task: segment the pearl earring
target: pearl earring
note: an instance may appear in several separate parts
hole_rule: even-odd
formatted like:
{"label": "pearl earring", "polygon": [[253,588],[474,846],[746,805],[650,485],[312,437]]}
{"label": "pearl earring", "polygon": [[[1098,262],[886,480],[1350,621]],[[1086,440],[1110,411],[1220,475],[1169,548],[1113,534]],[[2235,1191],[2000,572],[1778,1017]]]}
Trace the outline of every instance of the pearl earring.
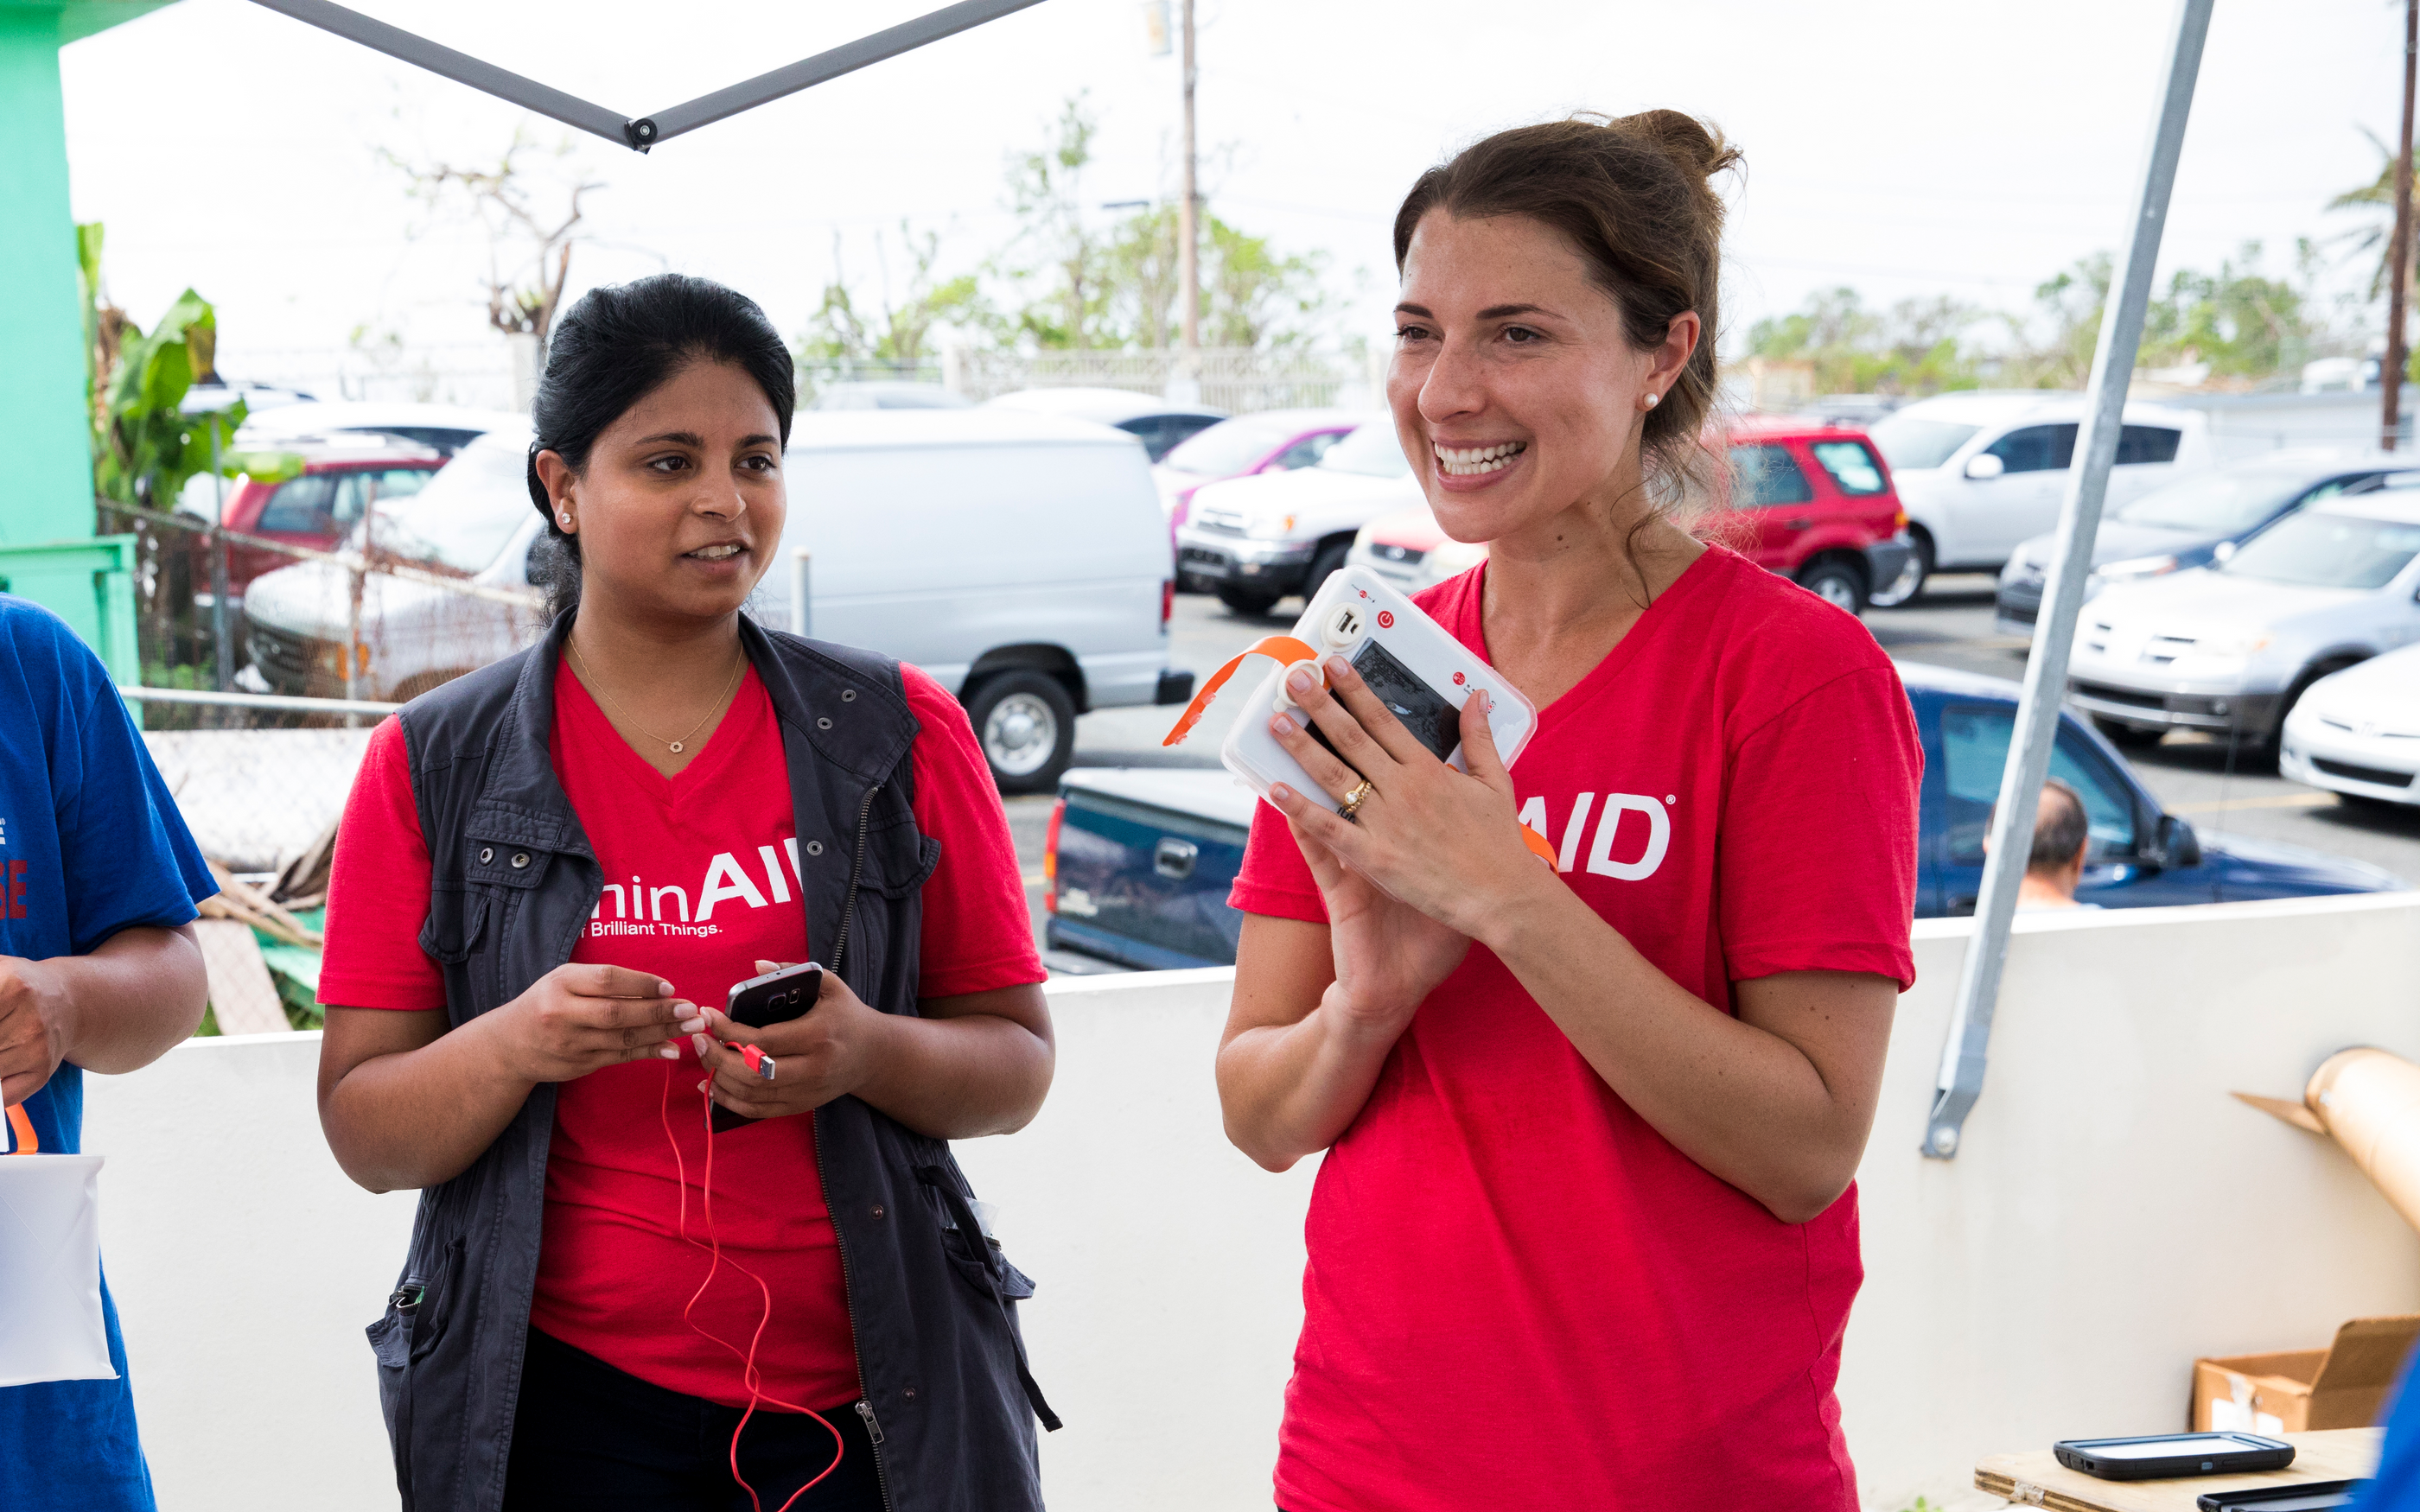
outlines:
{"label": "pearl earring", "polygon": [[556,517],[560,525],[567,529],[571,523],[571,517],[566,511],[559,511]]}
{"label": "pearl earring", "polygon": [[1655,408],[1660,401],[1660,394],[1651,392],[1643,396],[1643,408],[1650,410]]}

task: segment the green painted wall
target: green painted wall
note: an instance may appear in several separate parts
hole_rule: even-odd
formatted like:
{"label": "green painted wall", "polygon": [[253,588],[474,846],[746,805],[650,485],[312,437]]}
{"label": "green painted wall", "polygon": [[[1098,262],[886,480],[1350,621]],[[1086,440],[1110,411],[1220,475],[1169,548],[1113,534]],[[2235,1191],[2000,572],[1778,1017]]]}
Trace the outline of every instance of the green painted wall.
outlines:
{"label": "green painted wall", "polygon": [[8,460],[0,480],[0,546],[89,538],[94,531],[88,428],[85,409],[85,369],[57,53],[61,44],[158,8],[163,0],[0,0],[0,455]]}

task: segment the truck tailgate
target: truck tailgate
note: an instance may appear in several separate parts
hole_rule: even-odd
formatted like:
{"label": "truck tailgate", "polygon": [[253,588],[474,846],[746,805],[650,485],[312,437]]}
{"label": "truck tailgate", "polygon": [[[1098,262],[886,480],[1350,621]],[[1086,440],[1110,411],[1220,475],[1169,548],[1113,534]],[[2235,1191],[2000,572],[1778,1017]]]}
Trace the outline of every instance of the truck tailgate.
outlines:
{"label": "truck tailgate", "polygon": [[1226,903],[1229,888],[1240,866],[1253,798],[1224,771],[1078,770],[1062,783],[1047,939],[1052,948],[1075,950],[1143,970],[1233,964],[1242,916]]}

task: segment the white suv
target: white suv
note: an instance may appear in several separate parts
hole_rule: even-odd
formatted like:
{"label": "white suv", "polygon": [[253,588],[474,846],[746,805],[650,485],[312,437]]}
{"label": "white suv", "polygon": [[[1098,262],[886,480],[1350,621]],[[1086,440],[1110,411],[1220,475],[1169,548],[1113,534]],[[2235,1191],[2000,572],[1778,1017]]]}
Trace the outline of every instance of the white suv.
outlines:
{"label": "white suv", "polygon": [[[2086,400],[2080,394],[2029,391],[1948,394],[1909,405],[1870,428],[1869,435],[1887,459],[1916,547],[1907,572],[1876,601],[1895,604],[1912,598],[1933,571],[1995,571],[2005,565],[2020,543],[2055,529]],[[2104,503],[2113,507],[2213,459],[2205,416],[2192,410],[2130,403]]]}
{"label": "white suv", "polygon": [[1192,497],[1188,519],[1175,531],[1179,570],[1189,578],[1208,583],[1232,613],[1265,614],[1279,599],[1296,592],[1308,597],[1344,562],[1357,532],[1373,519],[1424,501],[1389,416],[1378,416],[1357,427],[1311,466],[1238,477],[1203,486]]}

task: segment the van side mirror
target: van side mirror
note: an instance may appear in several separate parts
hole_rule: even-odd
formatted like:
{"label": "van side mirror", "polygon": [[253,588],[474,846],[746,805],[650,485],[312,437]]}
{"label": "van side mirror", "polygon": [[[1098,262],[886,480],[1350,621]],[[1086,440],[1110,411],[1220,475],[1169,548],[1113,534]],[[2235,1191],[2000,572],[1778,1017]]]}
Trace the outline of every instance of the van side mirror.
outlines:
{"label": "van side mirror", "polygon": [[2174,815],[2163,814],[2158,823],[2153,855],[2146,858],[2162,870],[2193,868],[2203,864],[2203,854],[2197,834],[2188,820]]}
{"label": "van side mirror", "polygon": [[2003,475],[2006,471],[2005,463],[2001,457],[1987,452],[1976,455],[1968,460],[1963,469],[1964,476],[1972,480],[1984,481],[1997,478]]}

